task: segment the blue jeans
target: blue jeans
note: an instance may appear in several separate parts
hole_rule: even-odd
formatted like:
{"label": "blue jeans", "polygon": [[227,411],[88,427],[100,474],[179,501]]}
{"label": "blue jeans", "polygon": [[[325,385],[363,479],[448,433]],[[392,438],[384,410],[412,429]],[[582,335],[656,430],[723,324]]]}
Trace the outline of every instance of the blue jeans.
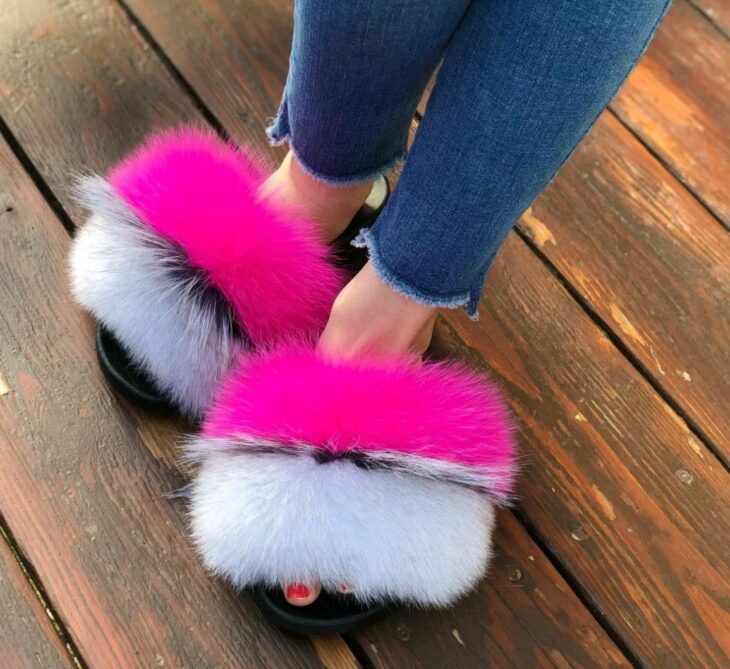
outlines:
{"label": "blue jeans", "polygon": [[355,241],[368,247],[377,274],[399,291],[423,303],[446,307],[465,306],[473,316],[490,265],[508,231],[560,168],[616,92],[649,43],[671,0],[349,0],[343,1],[297,0],[290,67],[281,107],[268,132],[273,143],[287,142],[306,170],[324,181],[343,184],[367,180],[388,170],[405,155],[409,127],[424,87],[441,59],[443,63],[396,190],[374,227]]}

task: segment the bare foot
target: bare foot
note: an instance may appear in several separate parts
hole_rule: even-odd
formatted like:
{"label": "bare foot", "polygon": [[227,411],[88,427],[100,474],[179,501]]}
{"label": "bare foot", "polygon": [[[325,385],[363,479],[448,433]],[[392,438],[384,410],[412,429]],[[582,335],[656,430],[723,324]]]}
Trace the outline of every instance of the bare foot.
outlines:
{"label": "bare foot", "polygon": [[[332,308],[329,320],[318,344],[320,350],[342,357],[410,355],[416,361],[420,361],[430,343],[437,314],[436,309],[416,302],[397,292],[379,279],[370,261],[363,268],[341,291]],[[283,586],[285,596],[292,605],[305,606],[314,602],[321,591],[320,583],[302,585],[306,590],[306,596],[298,597],[292,595],[304,595],[305,590],[293,590],[291,585]],[[346,583],[337,588],[343,593],[353,592]]]}
{"label": "bare foot", "polygon": [[321,350],[341,357],[410,355],[417,360],[422,357],[431,341],[436,315],[436,309],[419,303],[399,293],[379,279],[372,265],[369,261],[363,268],[342,290],[333,304],[329,319],[318,345]]}
{"label": "bare foot", "polygon": [[276,171],[265,181],[260,190],[261,196],[274,198],[286,206],[292,208],[308,219],[313,221],[321,231],[325,243],[330,243],[343,232],[355,214],[365,201],[372,190],[373,180],[363,183],[344,185],[333,185],[315,179],[305,171],[291,150]]}

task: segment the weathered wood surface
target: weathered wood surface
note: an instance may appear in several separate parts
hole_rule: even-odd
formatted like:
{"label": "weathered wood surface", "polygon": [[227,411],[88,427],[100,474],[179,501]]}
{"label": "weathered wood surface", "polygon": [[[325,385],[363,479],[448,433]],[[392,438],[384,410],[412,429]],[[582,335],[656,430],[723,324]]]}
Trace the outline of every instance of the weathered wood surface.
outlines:
{"label": "weathered wood surface", "polygon": [[7,148],[1,144],[0,157],[4,201],[13,210],[1,216],[0,255],[0,315],[3,327],[0,367],[9,392],[0,398],[0,508],[22,551],[33,564],[51,600],[84,659],[93,667],[212,667],[217,666],[284,667],[323,666],[307,641],[289,639],[266,624],[251,601],[228,590],[205,574],[188,541],[183,504],[163,498],[180,487],[183,479],[160,465],[145,448],[123,408],[103,383],[93,351],[93,324],[72,302],[67,290],[66,259],[70,238]]}
{"label": "weathered wood surface", "polygon": [[287,150],[283,147],[274,148],[261,141],[266,127],[278,109],[288,68],[293,6],[293,0],[244,0],[238,3],[227,0],[209,0],[205,2],[122,0],[124,4],[149,32],[191,86],[226,129],[235,131],[235,141],[255,145],[257,149],[272,159],[281,158]]}
{"label": "weathered wood surface", "polygon": [[720,32],[726,37],[730,36],[730,4],[725,0],[690,0],[690,3],[700,11],[706,18],[710,22],[717,27]]}
{"label": "weathered wood surface", "polygon": [[714,445],[726,462],[730,459],[730,417],[726,405],[730,387],[730,236],[689,192],[666,171],[614,117],[606,113],[555,180],[521,219],[520,227],[640,363],[645,370]]}
{"label": "weathered wood surface", "polygon": [[730,572],[726,537],[730,535],[730,520],[724,511],[730,503],[730,475],[591,320],[516,235],[511,234],[500,253],[488,281],[479,324],[456,312],[447,313],[448,328],[439,332],[448,349],[458,355],[472,354],[474,364],[484,363],[497,374],[520,421],[526,463],[519,488],[521,512],[644,666],[724,667],[730,655],[730,611]]}
{"label": "weathered wood surface", "polygon": [[[549,462],[558,461],[535,482],[536,498],[555,485],[552,477],[561,482],[559,493],[550,494],[552,505],[531,507],[530,521],[538,528],[553,526],[543,535],[582,582],[634,651],[649,663],[677,657],[700,666],[722,665],[726,641],[713,622],[705,622],[692,586],[681,579],[687,562],[674,563],[672,551],[687,551],[703,563],[695,572],[710,591],[721,588],[728,571],[716,533],[723,521],[718,517],[702,519],[702,504],[717,494],[719,499],[727,498],[727,477],[715,459],[612,345],[561,348],[584,338],[601,343],[605,338],[526,248],[521,249],[506,265],[522,268],[490,283],[486,294],[505,295],[506,330],[525,345],[510,362],[518,374],[536,375],[533,391],[543,394],[545,405],[529,408],[540,439],[552,434]],[[230,134],[238,136],[234,115],[218,105],[206,77],[194,67],[193,43],[180,50],[162,28],[169,18],[158,3],[155,7],[133,0],[131,6],[165,51],[182,55],[176,65],[217,117],[234,119]],[[633,509],[660,509],[658,517],[643,523],[633,517],[630,531],[617,525],[601,525],[596,521],[595,506],[605,499],[617,498]],[[605,533],[590,543],[610,567],[586,557],[563,523],[579,510]],[[677,471],[693,457],[709,487],[682,488],[679,495],[669,487],[657,488],[655,470],[671,474],[667,482],[677,487]],[[571,464],[570,476],[586,487],[564,485],[563,439],[576,440],[578,452],[591,453],[596,472]],[[637,162],[650,161],[653,170],[637,179],[634,185],[642,190],[674,180],[636,142]],[[606,191],[621,200],[626,175],[616,180],[606,171],[594,173],[592,181],[578,196],[588,197],[595,184],[611,181]],[[532,294],[546,325],[533,316],[530,337],[526,339],[519,309],[525,305],[523,294]],[[574,404],[594,399],[595,426],[582,426],[564,397],[572,395]],[[701,534],[715,560],[697,555],[695,538],[685,537],[676,525],[677,517]],[[661,571],[645,577],[646,587],[620,588],[621,574],[632,564],[636,575],[658,569],[661,557]],[[178,25],[190,21],[188,32],[198,33],[194,16],[177,3],[165,3],[166,12],[174,11]],[[675,538],[665,555],[646,552],[655,531]],[[552,343],[556,348],[552,361],[542,360],[544,331],[555,325]],[[651,637],[640,631],[646,606],[658,614]],[[624,459],[627,446],[633,455],[610,481],[606,464]],[[703,209],[684,202],[693,199],[679,187],[675,196],[692,217]],[[643,231],[633,241],[651,259],[654,240],[646,241]],[[586,212],[579,219],[585,228],[600,226],[593,211]],[[722,614],[722,594],[711,602],[718,617]],[[618,489],[624,475],[632,490],[631,495]],[[708,294],[716,295],[717,279],[705,285]],[[616,243],[606,245],[605,255],[616,255]],[[646,312],[646,294],[635,297]],[[650,212],[648,204],[635,215],[636,219]],[[619,287],[627,274],[612,275]],[[645,329],[661,327],[647,318]],[[592,399],[582,395],[588,387],[596,394]],[[629,337],[614,323],[618,337]],[[219,59],[234,58],[220,50]],[[584,248],[584,254],[589,260],[593,249]],[[683,264],[690,261],[689,253],[680,259]],[[647,276],[639,275],[636,281],[640,285]],[[704,247],[697,253],[704,263]],[[689,268],[701,276],[706,270]],[[202,47],[209,53],[215,44]],[[562,533],[554,542],[552,532]],[[595,275],[605,268],[596,265]],[[635,480],[647,483],[643,489]]]}
{"label": "weathered wood surface", "polygon": [[[516,605],[494,622],[492,633],[507,639],[514,629],[524,630],[524,640],[543,639],[550,645],[541,650],[537,641],[533,652],[556,652],[565,657],[579,659],[592,653],[619,661],[621,656],[606,635],[579,602],[562,579],[553,574],[558,588],[566,593],[563,599],[547,603],[546,608],[551,614],[543,619],[535,614],[536,603]],[[29,144],[27,150],[34,160],[37,153],[56,157],[40,168],[45,179],[47,169],[49,183],[63,179],[62,175],[87,156],[88,147],[76,145],[70,138],[74,136],[72,125],[86,123],[83,117],[63,120],[63,128],[72,132],[63,133],[52,109],[41,109],[46,125],[42,128],[45,144],[41,149],[38,142]],[[170,424],[160,420],[151,421],[134,411],[129,429],[135,440],[141,439],[157,462],[169,467],[175,459],[172,450],[173,436]],[[319,658],[332,666],[345,667],[353,660],[340,645],[318,640],[315,645]],[[12,116],[10,125],[17,134],[32,134],[36,111],[35,102],[25,109],[25,115]],[[118,156],[119,149],[109,138],[101,137],[93,163],[98,169],[106,161],[110,162]],[[184,96],[181,91],[167,93],[164,85],[159,87],[162,95],[171,97],[158,103],[165,109],[186,108],[177,98]],[[540,565],[546,564],[546,559],[525,536],[523,541]],[[97,95],[105,97],[104,87],[109,81],[105,78],[95,74],[94,85]],[[74,213],[66,189],[60,189],[56,194],[63,205]],[[71,70],[77,73],[89,62],[84,55],[79,62],[67,63]],[[114,113],[129,115],[133,124],[134,108],[125,109],[123,101],[117,101],[122,107]],[[153,74],[148,67],[144,72],[147,87],[154,85]],[[94,65],[103,72],[114,65],[102,61]],[[434,660],[442,663],[454,656],[453,652]],[[55,72],[57,86],[63,81],[61,72]],[[101,135],[115,131],[98,129]],[[103,31],[99,27],[98,38],[104,39]],[[131,54],[128,60],[136,60],[135,54]],[[86,328],[80,336],[89,336]],[[554,587],[546,582],[543,588]],[[134,80],[130,78],[129,84],[134,87]],[[485,586],[485,591],[490,591],[490,586]],[[98,383],[98,372],[94,376]]]}
{"label": "weathered wood surface", "polygon": [[624,656],[612,645],[586,609],[577,602],[575,595],[511,514],[505,511],[499,514],[496,541],[497,554],[489,570],[489,575],[476,593],[446,612],[399,611],[359,634],[357,638],[372,665],[378,669],[434,669],[470,667],[487,667],[494,669],[535,668],[539,667],[610,668],[631,666]]}
{"label": "weathered wood surface", "polygon": [[[730,227],[730,199],[726,196],[730,179],[730,41],[686,0],[678,0],[669,11],[653,42],[611,107],[671,169],[726,225]],[[726,10],[730,10],[730,3],[722,0]]]}
{"label": "weathered wood surface", "polygon": [[[102,172],[115,160],[121,158],[151,130],[199,118],[191,99],[178,95],[178,87],[152,50],[129,24],[119,6],[106,0],[74,0],[51,2],[36,0],[5,0],[0,17],[0,113],[21,146],[41,172],[53,192],[64,195],[64,206],[77,218],[82,212],[69,198],[69,187],[73,173],[90,170]],[[63,142],[69,153],[63,156],[58,155],[59,140]]]}
{"label": "weathered wood surface", "polygon": [[[0,533],[0,656],[4,669],[69,669],[74,666],[71,657],[67,652],[53,628],[49,618],[5,540],[4,536]],[[4,396],[0,384],[0,403]],[[4,196],[0,190],[0,198]],[[4,203],[0,200],[0,206]]]}

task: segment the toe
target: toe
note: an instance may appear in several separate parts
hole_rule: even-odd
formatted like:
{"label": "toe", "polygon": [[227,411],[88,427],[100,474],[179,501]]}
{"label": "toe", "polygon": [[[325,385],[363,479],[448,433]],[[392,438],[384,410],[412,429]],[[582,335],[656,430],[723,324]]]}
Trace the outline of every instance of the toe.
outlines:
{"label": "toe", "polygon": [[292,605],[297,606],[307,606],[316,600],[321,591],[321,584],[317,583],[313,584],[295,583],[289,583],[283,589],[286,600]]}

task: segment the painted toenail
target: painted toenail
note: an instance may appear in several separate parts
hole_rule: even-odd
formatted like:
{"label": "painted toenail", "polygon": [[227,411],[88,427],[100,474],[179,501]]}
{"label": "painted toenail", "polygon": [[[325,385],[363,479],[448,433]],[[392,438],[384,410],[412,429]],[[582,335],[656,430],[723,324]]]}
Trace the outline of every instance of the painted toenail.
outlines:
{"label": "painted toenail", "polygon": [[349,594],[353,592],[354,590],[352,586],[348,583],[342,583],[337,586],[338,591],[343,594]]}
{"label": "painted toenail", "polygon": [[295,584],[289,584],[286,589],[286,594],[288,599],[293,599],[297,600],[304,599],[308,598],[310,594],[309,588],[304,584],[293,583]]}

